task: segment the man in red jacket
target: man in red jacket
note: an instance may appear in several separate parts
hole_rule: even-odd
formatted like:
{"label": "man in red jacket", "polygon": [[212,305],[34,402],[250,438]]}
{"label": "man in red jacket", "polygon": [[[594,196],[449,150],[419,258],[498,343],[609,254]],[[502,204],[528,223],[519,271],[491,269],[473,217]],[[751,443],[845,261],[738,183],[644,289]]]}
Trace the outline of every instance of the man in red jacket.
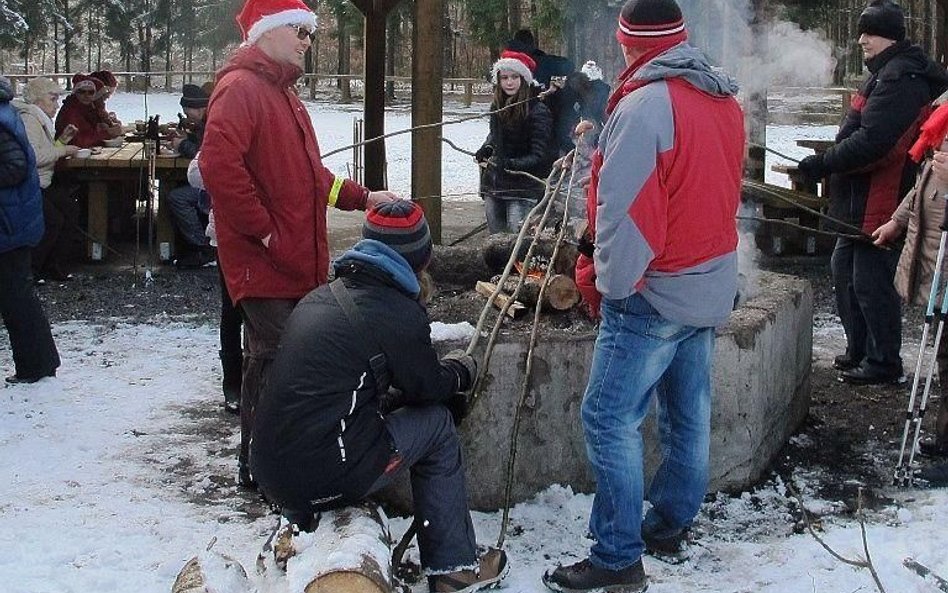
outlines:
{"label": "man in red jacket", "polygon": [[239,457],[239,483],[246,487],[256,487],[249,472],[248,456],[256,403],[266,384],[266,373],[274,357],[285,322],[298,300],[327,279],[329,264],[326,211],[328,205],[345,210],[363,209],[397,198],[388,191],[370,192],[367,188],[332,174],[323,164],[310,116],[292,88],[302,72],[303,59],[316,31],[316,15],[300,0],[248,0],[237,17],[245,41],[219,73],[210,102],[201,159],[201,170],[215,215],[219,259],[228,290],[245,319],[244,371],[241,399],[241,441]]}

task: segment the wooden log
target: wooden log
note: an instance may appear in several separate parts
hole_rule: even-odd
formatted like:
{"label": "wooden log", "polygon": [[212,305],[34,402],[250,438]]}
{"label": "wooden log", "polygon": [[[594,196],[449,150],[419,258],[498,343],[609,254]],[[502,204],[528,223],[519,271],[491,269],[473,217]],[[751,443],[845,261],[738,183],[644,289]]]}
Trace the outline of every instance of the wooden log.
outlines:
{"label": "wooden log", "polygon": [[299,532],[285,523],[264,549],[263,556],[270,555],[263,563],[258,560],[258,568],[262,563],[280,569],[277,573],[284,571],[289,591],[302,591],[306,593],[392,593],[391,542],[387,518],[379,507],[367,503],[322,513],[313,532]]}
{"label": "wooden log", "polygon": [[[516,235],[500,233],[489,236],[483,247],[483,260],[490,273],[488,277],[502,272],[508,261],[516,243]],[[552,263],[554,273],[561,274],[574,277],[575,264],[578,254],[575,247],[571,244],[561,245],[556,261]],[[536,258],[548,260],[552,255],[557,241],[554,237],[541,236],[532,254]],[[522,243],[518,253],[518,261],[522,261],[528,251],[532,239],[528,236]]]}
{"label": "wooden log", "polygon": [[192,558],[188,561],[179,573],[171,589],[171,593],[218,593],[224,591],[231,593],[251,592],[252,588],[246,572],[242,565],[232,558],[213,551],[208,551]]}
{"label": "wooden log", "polygon": [[[562,311],[570,309],[578,303],[581,297],[575,282],[572,278],[563,274],[554,274],[549,279],[547,288],[544,292],[542,305],[545,310],[553,310]],[[536,307],[539,299],[540,290],[542,285],[542,278],[527,276],[516,298],[529,307]],[[505,293],[513,294],[519,281],[519,276],[510,276],[502,287]]]}
{"label": "wooden log", "polygon": [[483,245],[475,240],[454,246],[435,245],[431,262],[427,270],[439,286],[448,285],[470,287],[478,281],[490,278],[492,274],[485,264],[483,253]]}
{"label": "wooden log", "polygon": [[[489,299],[496,290],[498,286],[494,283],[483,281],[477,281],[475,288],[476,292]],[[526,311],[526,307],[518,301],[514,300],[511,305],[507,308],[506,316],[516,319]],[[493,301],[494,306],[501,310],[512,298],[501,291]]]}

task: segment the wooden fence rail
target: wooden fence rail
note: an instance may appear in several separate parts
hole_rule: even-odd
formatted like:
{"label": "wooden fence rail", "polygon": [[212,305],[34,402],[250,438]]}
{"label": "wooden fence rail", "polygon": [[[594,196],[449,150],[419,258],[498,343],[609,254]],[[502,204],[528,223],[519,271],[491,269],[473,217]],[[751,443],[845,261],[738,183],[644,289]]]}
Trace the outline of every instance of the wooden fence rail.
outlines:
{"label": "wooden fence rail", "polygon": [[[180,79],[182,84],[186,82],[202,82],[214,79],[216,73],[212,71],[176,71],[126,72],[112,72],[121,82],[121,86],[127,91],[144,91],[144,79],[148,79],[148,88],[159,88],[171,91],[178,89],[173,84],[173,79]],[[353,83],[359,84],[364,76],[360,74],[306,73],[301,76],[300,86],[310,88],[310,98],[315,98],[318,82],[325,81],[338,86],[344,103],[350,101]],[[459,88],[463,88],[462,100],[466,106],[470,106],[474,95],[489,95],[491,91],[491,84],[487,79],[469,78],[443,78],[443,85],[447,91],[452,92]],[[73,77],[73,73],[41,73],[27,74],[1,73],[15,83],[25,83],[30,79],[42,76],[50,78],[69,88]],[[405,76],[386,76],[386,82],[394,83],[399,90],[410,91],[411,77]],[[164,79],[163,84],[154,85],[150,82],[155,78]]]}

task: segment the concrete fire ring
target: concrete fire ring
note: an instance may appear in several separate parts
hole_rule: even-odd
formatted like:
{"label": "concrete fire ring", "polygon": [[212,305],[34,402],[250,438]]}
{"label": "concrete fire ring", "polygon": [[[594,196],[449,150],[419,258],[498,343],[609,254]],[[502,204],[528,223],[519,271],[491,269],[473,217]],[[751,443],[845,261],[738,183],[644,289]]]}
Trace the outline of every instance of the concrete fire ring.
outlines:
{"label": "concrete fire ring", "polygon": [[[716,332],[713,378],[710,490],[734,491],[746,488],[759,480],[781,448],[807,415],[810,395],[813,301],[809,282],[793,276],[760,273],[757,293],[732,313],[727,324]],[[512,498],[514,503],[525,500],[553,484],[570,485],[576,492],[593,492],[596,484],[587,462],[580,413],[596,332],[559,330],[544,333],[535,348],[532,378],[520,424]],[[513,423],[524,372],[529,335],[501,333],[491,359],[482,395],[461,427],[470,505],[475,510],[493,510],[502,506]],[[646,451],[646,472],[650,477],[661,457],[653,405],[643,428]],[[405,482],[385,496],[401,508],[410,500]],[[467,343],[443,342],[436,345],[442,351],[466,347]],[[486,340],[481,340],[480,359]]]}

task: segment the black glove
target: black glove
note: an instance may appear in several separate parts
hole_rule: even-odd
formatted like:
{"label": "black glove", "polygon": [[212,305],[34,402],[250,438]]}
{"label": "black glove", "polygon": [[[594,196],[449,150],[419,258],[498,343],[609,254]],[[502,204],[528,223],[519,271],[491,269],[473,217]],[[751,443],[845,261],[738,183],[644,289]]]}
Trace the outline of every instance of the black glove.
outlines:
{"label": "black glove", "polygon": [[581,254],[592,259],[594,257],[595,245],[591,238],[589,237],[588,232],[584,232],[579,238],[577,246],[577,251]]}
{"label": "black glove", "polygon": [[458,385],[457,392],[462,393],[469,391],[472,388],[478,372],[477,363],[475,359],[463,350],[458,349],[447,353],[441,360],[448,364],[457,374],[459,380]]}
{"label": "black glove", "polygon": [[444,403],[451,415],[455,426],[459,426],[467,416],[470,410],[470,393],[459,392],[455,394]]}
{"label": "black glove", "polygon": [[798,170],[812,182],[821,182],[828,172],[824,163],[824,158],[823,154],[815,154],[806,157],[798,163]]}
{"label": "black glove", "polygon": [[488,161],[493,153],[493,146],[486,144],[475,152],[474,156],[475,162],[482,163]]}

